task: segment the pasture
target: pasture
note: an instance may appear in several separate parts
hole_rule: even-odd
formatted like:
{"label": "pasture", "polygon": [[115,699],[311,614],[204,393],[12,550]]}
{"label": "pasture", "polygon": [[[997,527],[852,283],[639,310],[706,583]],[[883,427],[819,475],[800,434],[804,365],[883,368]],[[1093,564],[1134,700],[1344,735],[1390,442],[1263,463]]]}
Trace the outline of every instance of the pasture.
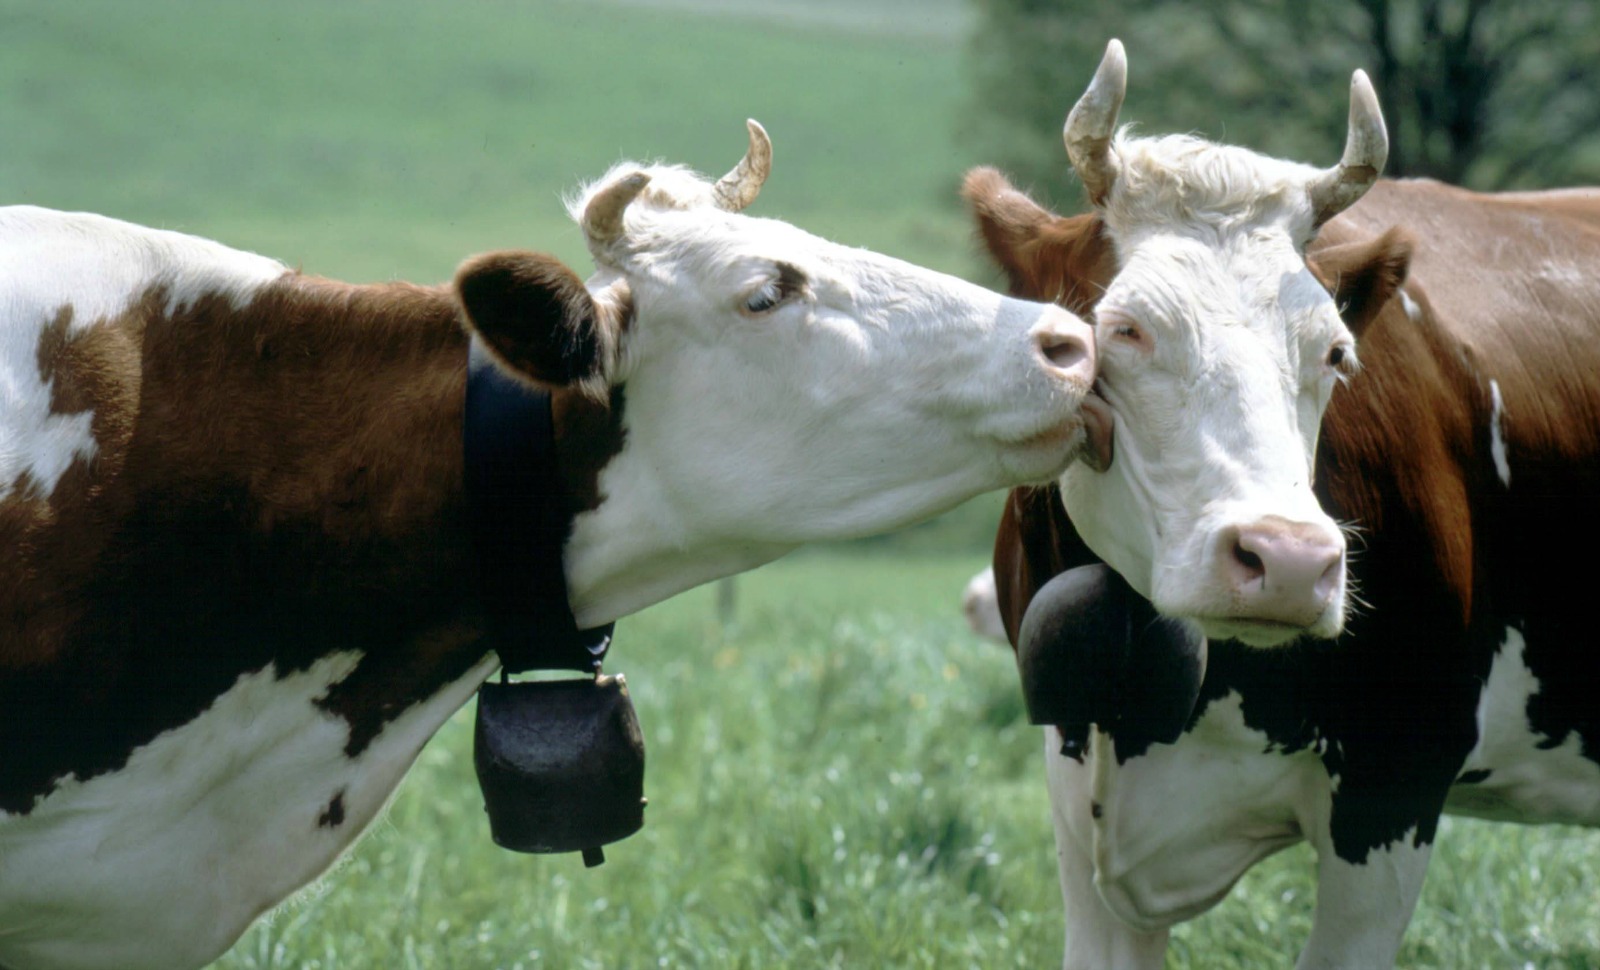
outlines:
{"label": "pasture", "polygon": [[[197,6],[166,0],[40,4],[3,0],[0,112],[12,134],[0,156],[0,197],[186,230],[347,280],[445,280],[465,255],[497,247],[545,248],[583,267],[588,259],[557,198],[621,157],[660,157],[719,173],[739,158],[747,115],[764,122],[777,144],[773,179],[752,211],[938,268],[986,279],[954,192],[963,169],[983,160],[954,120],[965,93],[960,3],[875,0],[782,12],[757,1],[631,3],[224,2]],[[1058,963],[1061,928],[1039,730],[1025,724],[1009,654],[966,633],[956,606],[963,583],[983,562],[997,503],[989,499],[898,538],[805,552],[741,578],[736,618],[721,623],[705,588],[622,621],[611,670],[627,673],[649,746],[647,828],[609,851],[607,866],[586,872],[576,857],[519,857],[491,845],[470,763],[470,707],[429,745],[386,816],[336,870],[249,933],[216,968],[1042,967]],[[1401,960],[1403,967],[1600,967],[1600,835],[1447,820]],[[1259,865],[1218,910],[1175,931],[1170,967],[1286,967],[1310,928],[1313,857],[1301,846]]]}

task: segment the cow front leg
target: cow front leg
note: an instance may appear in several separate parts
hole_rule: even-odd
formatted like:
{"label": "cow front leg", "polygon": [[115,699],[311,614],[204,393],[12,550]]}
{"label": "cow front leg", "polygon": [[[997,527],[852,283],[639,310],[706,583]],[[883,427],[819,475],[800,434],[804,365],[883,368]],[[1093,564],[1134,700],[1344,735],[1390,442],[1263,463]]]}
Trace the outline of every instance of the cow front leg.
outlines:
{"label": "cow front leg", "polygon": [[1319,857],[1316,907],[1311,934],[1296,970],[1378,970],[1394,966],[1403,936],[1420,896],[1431,851],[1431,842],[1419,842],[1416,828],[1383,845],[1367,849],[1358,862],[1348,857],[1362,854],[1346,846],[1342,857],[1327,826],[1323,824],[1313,839]]}
{"label": "cow front leg", "polygon": [[1060,740],[1055,728],[1046,728],[1046,759],[1066,928],[1063,970],[1161,970],[1168,939],[1167,929],[1148,932],[1133,928],[1116,917],[1102,899],[1094,881],[1092,803],[1089,766],[1059,754]]}

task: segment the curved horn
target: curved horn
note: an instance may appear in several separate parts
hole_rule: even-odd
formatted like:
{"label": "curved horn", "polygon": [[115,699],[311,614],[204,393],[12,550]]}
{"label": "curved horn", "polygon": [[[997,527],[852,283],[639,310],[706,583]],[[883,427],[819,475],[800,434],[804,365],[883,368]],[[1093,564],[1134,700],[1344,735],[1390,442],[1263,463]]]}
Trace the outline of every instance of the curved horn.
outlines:
{"label": "curved horn", "polygon": [[1320,226],[1359,200],[1375,182],[1386,161],[1388,146],[1385,122],[1374,90],[1365,72],[1357,69],[1352,76],[1347,142],[1340,163],[1316,176],[1307,184],[1315,225]]}
{"label": "curved horn", "polygon": [[593,244],[611,244],[622,236],[624,228],[623,217],[625,209],[644,189],[650,181],[650,175],[644,172],[635,172],[614,182],[593,196],[585,208],[582,223],[583,230]]}
{"label": "curved horn", "polygon": [[755,199],[770,172],[772,155],[772,147],[770,139],[762,126],[752,118],[746,121],[749,134],[749,147],[746,154],[736,167],[716,183],[713,189],[714,197],[719,208],[733,212],[741,211]]}
{"label": "curved horn", "polygon": [[1088,88],[1068,115],[1063,130],[1063,137],[1070,162],[1086,188],[1091,204],[1102,205],[1108,195],[1117,175],[1117,167],[1110,153],[1110,144],[1119,111],[1125,96],[1127,67],[1124,48],[1118,39],[1108,41],[1104,56]]}

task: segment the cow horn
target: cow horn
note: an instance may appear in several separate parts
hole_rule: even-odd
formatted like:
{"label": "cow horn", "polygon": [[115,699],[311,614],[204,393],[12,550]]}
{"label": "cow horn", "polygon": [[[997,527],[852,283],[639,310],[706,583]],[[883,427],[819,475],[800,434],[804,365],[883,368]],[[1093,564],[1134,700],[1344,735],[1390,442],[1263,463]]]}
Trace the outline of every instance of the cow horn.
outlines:
{"label": "cow horn", "polygon": [[1070,162],[1087,190],[1090,201],[1097,206],[1103,204],[1117,176],[1117,166],[1111,156],[1110,144],[1119,111],[1125,96],[1127,66],[1123,46],[1118,39],[1108,41],[1104,56],[1088,88],[1068,115],[1063,130],[1063,137]]}
{"label": "cow horn", "polygon": [[613,243],[621,237],[624,230],[623,217],[625,209],[644,189],[650,181],[650,175],[644,172],[635,172],[612,183],[593,196],[585,208],[582,223],[584,231],[591,243],[603,245]]}
{"label": "cow horn", "polygon": [[1340,163],[1314,177],[1307,186],[1315,225],[1320,226],[1359,200],[1374,184],[1387,159],[1388,145],[1385,122],[1374,90],[1365,72],[1357,69],[1352,76],[1347,142]]}
{"label": "cow horn", "polygon": [[772,147],[770,139],[762,126],[752,118],[746,121],[749,134],[749,148],[737,166],[714,185],[713,191],[718,207],[731,212],[741,211],[754,201],[770,172],[772,155]]}

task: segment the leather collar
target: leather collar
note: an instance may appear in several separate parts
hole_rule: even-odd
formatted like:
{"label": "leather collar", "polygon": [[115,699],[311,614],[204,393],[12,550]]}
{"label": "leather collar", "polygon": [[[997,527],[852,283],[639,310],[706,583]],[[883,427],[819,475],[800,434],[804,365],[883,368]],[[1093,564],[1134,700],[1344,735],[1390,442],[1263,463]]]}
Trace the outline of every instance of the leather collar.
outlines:
{"label": "leather collar", "polygon": [[489,621],[489,645],[499,654],[505,674],[528,670],[567,669],[598,674],[615,624],[579,631],[571,609],[561,555],[572,526],[557,473],[551,394],[518,381],[494,364],[478,336],[473,336],[469,352],[464,422],[464,476],[469,521],[480,570],[480,586]]}

